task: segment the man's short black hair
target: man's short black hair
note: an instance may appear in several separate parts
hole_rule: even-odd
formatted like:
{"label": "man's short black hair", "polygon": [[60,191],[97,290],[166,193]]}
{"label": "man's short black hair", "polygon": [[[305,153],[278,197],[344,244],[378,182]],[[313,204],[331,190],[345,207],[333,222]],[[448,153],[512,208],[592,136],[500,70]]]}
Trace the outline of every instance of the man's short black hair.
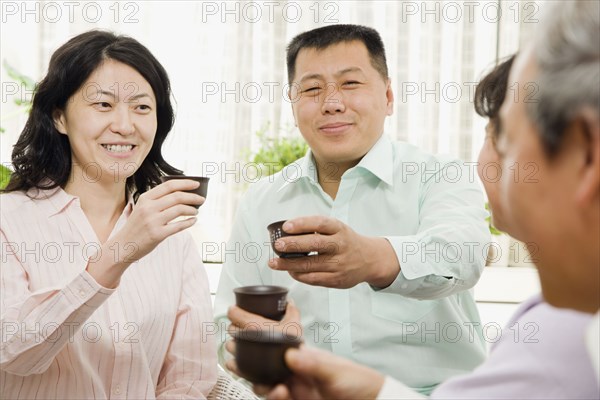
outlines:
{"label": "man's short black hair", "polygon": [[287,48],[287,60],[288,82],[291,84],[295,74],[295,64],[299,51],[305,48],[310,48],[321,50],[336,44],[344,42],[360,41],[365,45],[369,53],[371,64],[379,73],[384,80],[388,80],[388,72],[384,44],[378,32],[371,28],[359,25],[345,24],[337,24],[314,29],[300,34],[293,38]]}

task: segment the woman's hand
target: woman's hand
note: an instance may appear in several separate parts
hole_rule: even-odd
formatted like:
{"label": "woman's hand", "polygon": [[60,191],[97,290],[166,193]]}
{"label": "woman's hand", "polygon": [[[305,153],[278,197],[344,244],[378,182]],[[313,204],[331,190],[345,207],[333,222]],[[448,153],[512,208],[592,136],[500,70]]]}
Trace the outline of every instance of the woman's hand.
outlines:
{"label": "woman's hand", "polygon": [[[101,286],[112,288],[117,286],[121,276],[128,266],[151,252],[158,244],[168,237],[192,226],[196,221],[195,215],[199,212],[193,205],[201,205],[205,199],[197,194],[184,192],[198,187],[199,182],[191,180],[178,179],[165,182],[142,194],[138,200],[124,227],[113,237],[103,244],[96,256],[91,258],[87,270]],[[170,222],[179,217],[191,217],[186,219]]]}

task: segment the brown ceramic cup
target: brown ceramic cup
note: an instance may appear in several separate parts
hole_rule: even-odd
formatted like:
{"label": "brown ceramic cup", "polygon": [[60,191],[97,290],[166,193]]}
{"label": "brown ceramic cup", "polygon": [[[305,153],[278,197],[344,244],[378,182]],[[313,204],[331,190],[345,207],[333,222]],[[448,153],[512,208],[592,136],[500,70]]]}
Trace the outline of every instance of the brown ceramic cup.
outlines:
{"label": "brown ceramic cup", "polygon": [[285,287],[264,285],[259,285],[255,286],[248,286],[235,288],[234,291],[236,299],[236,305],[244,310],[264,317],[273,320],[280,321],[285,315],[287,304],[287,295],[288,291]]}
{"label": "brown ceramic cup", "polygon": [[295,258],[307,256],[310,254],[307,252],[298,252],[293,251],[295,247],[293,243],[289,244],[287,251],[280,251],[275,248],[275,244],[276,240],[283,237],[292,236],[298,236],[303,234],[290,234],[283,231],[282,227],[286,220],[274,222],[267,226],[269,232],[271,245],[275,254],[282,258]]}
{"label": "brown ceramic cup", "polygon": [[[194,193],[206,198],[207,196],[208,183],[210,178],[206,177],[195,176],[175,175],[166,175],[160,177],[161,182],[165,182],[169,180],[178,179],[187,179],[196,181],[200,183],[199,187],[195,189],[190,190],[186,190],[185,192]],[[191,205],[197,209],[201,206],[197,205]]]}
{"label": "brown ceramic cup", "polygon": [[284,354],[290,348],[298,348],[301,343],[301,338],[278,331],[243,330],[232,334],[236,343],[235,354],[237,367],[241,375],[246,379],[255,384],[274,385],[283,382],[293,374],[291,372],[285,363]]}

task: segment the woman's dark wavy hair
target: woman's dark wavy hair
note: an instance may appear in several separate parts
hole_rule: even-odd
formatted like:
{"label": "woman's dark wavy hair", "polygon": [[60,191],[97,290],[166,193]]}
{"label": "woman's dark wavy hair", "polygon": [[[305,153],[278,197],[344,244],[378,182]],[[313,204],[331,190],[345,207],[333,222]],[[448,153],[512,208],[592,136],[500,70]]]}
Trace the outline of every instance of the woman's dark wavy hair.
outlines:
{"label": "woman's dark wavy hair", "polygon": [[127,178],[126,184],[128,192],[143,193],[160,182],[160,176],[164,174],[181,174],[182,172],[168,164],[162,156],[161,147],[174,122],[174,113],[170,98],[171,94],[170,82],[166,71],[146,47],[131,37],[116,35],[107,31],[93,30],[74,37],[55,51],[50,60],[47,74],[36,88],[29,117],[12,153],[13,172],[5,192],[26,191],[32,188],[52,189],[60,186],[64,188],[69,178],[72,163],[70,145],[67,136],[58,132],[54,123],[53,114],[58,110],[65,110],[67,102],[102,63],[110,59],[123,63],[133,68],[142,75],[152,88],[156,99],[157,113],[157,130],[151,150],[134,175]]}
{"label": "woman's dark wavy hair", "polygon": [[474,98],[474,105],[476,113],[481,116],[488,118],[494,129],[492,131],[494,136],[493,139],[496,140],[499,130],[499,126],[500,120],[499,115],[500,109],[504,101],[508,87],[508,80],[511,67],[516,56],[516,54],[507,58],[493,68],[479,83],[476,88]]}

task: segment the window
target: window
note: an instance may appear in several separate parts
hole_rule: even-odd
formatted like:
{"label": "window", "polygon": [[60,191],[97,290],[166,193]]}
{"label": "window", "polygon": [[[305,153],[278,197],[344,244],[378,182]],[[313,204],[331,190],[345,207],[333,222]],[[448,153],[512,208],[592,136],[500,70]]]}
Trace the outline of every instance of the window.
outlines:
{"label": "window", "polygon": [[[472,110],[473,83],[500,57],[516,51],[519,45],[534,29],[539,17],[539,7],[536,1],[516,0],[464,2],[460,1],[313,1],[250,2],[178,1],[85,2],[4,2],[1,38],[2,58],[21,72],[38,80],[44,75],[51,52],[73,35],[92,28],[108,29],[133,36],[147,46],[163,64],[171,77],[177,115],[175,127],[164,148],[166,160],[189,174],[203,174],[211,177],[207,202],[201,209],[194,233],[199,243],[211,242],[223,247],[228,237],[237,202],[247,183],[243,151],[259,145],[253,134],[269,121],[272,135],[300,135],[294,130],[290,104],[286,97],[285,45],[297,34],[314,27],[335,23],[356,23],[371,26],[379,31],[385,43],[396,101],[394,113],[386,122],[386,131],[392,137],[411,142],[433,152],[451,153],[465,160],[475,160],[483,139],[484,122]],[[2,71],[2,124],[6,132],[0,136],[0,162],[9,163],[11,149],[25,121],[23,116],[9,117],[14,110],[13,99],[26,94],[19,90],[12,94],[11,79]],[[204,254],[209,259],[221,258],[219,254]]]}

